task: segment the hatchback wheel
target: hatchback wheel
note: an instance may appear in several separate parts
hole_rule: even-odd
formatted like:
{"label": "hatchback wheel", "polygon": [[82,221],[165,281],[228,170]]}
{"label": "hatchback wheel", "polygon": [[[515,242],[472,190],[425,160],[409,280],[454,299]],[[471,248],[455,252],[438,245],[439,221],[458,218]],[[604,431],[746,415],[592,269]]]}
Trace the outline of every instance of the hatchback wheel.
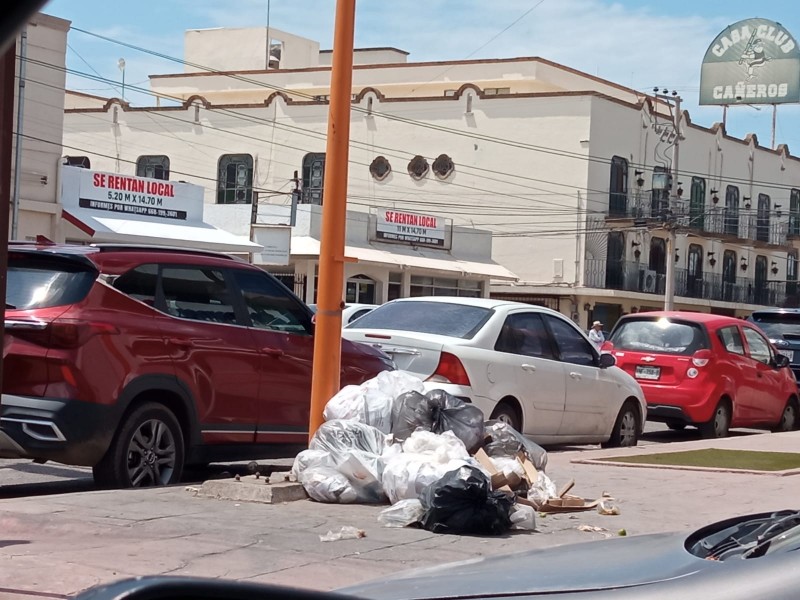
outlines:
{"label": "hatchback wheel", "polygon": [[631,447],[637,445],[640,430],[638,413],[634,405],[630,402],[626,402],[621,409],[618,415],[611,435],[608,441],[601,444],[603,448],[618,447]]}
{"label": "hatchback wheel", "polygon": [[731,410],[727,402],[722,401],[717,406],[711,420],[700,425],[700,430],[703,438],[708,439],[723,438],[728,436],[731,418]]}
{"label": "hatchback wheel", "polygon": [[787,432],[796,430],[798,427],[798,407],[796,399],[790,399],[787,403],[782,414],[781,420],[779,422],[776,426],[772,428],[772,432]]}
{"label": "hatchback wheel", "polygon": [[123,488],[157,486],[172,484],[179,481],[183,471],[184,455],[183,439],[180,425],[171,411],[162,405],[149,403],[137,408],[126,417],[105,456],[93,469],[95,480],[100,486]]}

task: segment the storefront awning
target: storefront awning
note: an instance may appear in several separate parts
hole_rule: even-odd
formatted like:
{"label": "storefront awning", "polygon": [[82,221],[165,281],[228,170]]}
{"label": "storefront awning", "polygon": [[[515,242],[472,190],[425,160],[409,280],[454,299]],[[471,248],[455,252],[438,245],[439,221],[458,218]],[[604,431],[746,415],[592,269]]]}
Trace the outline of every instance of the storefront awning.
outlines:
{"label": "storefront awning", "polygon": [[[517,276],[503,266],[493,262],[478,262],[461,260],[446,251],[390,244],[371,244],[367,246],[345,246],[345,257],[354,259],[364,263],[393,266],[399,268],[404,266],[414,268],[445,272],[465,276],[482,276],[498,280],[518,280]],[[318,258],[320,251],[320,241],[310,236],[299,236],[291,238],[291,256],[296,257],[306,256]]]}
{"label": "storefront awning", "polygon": [[77,235],[67,236],[94,242],[145,244],[191,248],[231,253],[256,253],[262,251],[262,246],[252,242],[244,237],[236,236],[197,219],[185,224],[159,222],[152,220],[99,216],[96,211],[82,210],[76,206],[62,212],[64,220],[79,230]]}

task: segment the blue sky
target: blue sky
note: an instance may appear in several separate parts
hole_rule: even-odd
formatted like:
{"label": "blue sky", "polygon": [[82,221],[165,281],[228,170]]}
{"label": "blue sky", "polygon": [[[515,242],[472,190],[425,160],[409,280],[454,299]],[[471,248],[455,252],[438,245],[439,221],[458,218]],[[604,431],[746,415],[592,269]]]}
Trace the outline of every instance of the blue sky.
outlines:
{"label": "blue sky", "polygon": [[[409,61],[539,56],[642,91],[650,91],[655,86],[679,91],[694,123],[709,126],[722,118],[722,108],[697,106],[701,61],[711,41],[728,25],[745,18],[760,17],[780,22],[797,40],[800,35],[800,2],[793,0],[674,0],[670,2],[585,0],[433,0],[422,3],[361,0],[357,3],[356,46],[394,46],[410,52]],[[138,0],[134,2],[114,0],[51,0],[42,11],[71,21],[74,27],[175,58],[182,58],[184,30],[200,28],[266,26],[268,5],[270,26],[318,40],[324,48],[331,48],[335,0],[238,0],[229,3],[209,0]],[[68,39],[67,68],[121,82],[118,59],[125,58],[126,97],[136,105],[152,104],[147,97],[131,93],[134,86],[148,87],[147,75],[182,71],[178,64],[73,30]],[[743,106],[728,110],[728,132],[741,137],[753,131],[763,146],[771,143],[772,109]],[[777,143],[787,143],[793,154],[800,156],[800,105],[785,105],[778,108]],[[70,75],[69,88],[104,96],[120,96],[120,86]]]}

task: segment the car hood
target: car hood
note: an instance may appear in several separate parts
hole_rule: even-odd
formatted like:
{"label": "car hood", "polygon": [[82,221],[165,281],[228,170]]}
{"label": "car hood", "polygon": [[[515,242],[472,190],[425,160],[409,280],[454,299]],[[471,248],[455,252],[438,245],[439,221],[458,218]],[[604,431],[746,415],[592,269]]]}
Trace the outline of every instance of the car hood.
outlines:
{"label": "car hood", "polygon": [[720,568],[721,562],[700,559],[684,549],[685,534],[667,533],[620,538],[528,551],[516,554],[488,557],[413,571],[339,590],[343,593],[370,600],[419,600],[433,598],[475,598],[617,589],[653,583],[687,576],[707,569]]}

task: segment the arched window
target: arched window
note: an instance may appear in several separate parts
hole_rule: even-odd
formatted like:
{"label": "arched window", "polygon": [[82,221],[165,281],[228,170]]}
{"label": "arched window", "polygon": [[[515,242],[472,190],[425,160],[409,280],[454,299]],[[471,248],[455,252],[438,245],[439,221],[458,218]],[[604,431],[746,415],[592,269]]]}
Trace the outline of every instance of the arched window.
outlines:
{"label": "arched window", "polygon": [[323,205],[323,189],[326,157],[325,153],[309,153],[303,158],[302,171],[302,194],[301,199],[303,204],[310,204]]}
{"label": "arched window", "polygon": [[253,202],[253,157],[248,154],[231,154],[222,156],[219,161],[218,174],[218,188],[217,203],[224,204],[249,204]]}

